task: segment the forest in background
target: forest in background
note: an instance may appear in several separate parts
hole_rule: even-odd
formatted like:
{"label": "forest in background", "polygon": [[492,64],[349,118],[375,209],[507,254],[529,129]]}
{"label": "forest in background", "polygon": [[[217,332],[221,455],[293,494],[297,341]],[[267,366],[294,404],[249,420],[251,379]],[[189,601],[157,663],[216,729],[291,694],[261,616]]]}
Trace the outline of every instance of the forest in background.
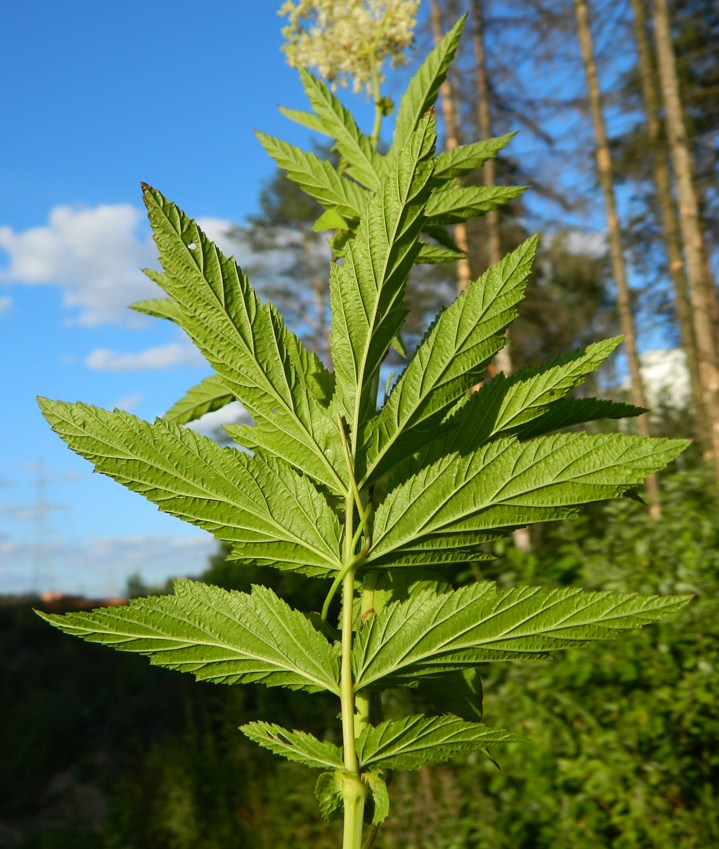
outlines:
{"label": "forest in background", "polygon": [[[501,769],[482,756],[396,778],[392,816],[378,845],[384,847],[481,849],[703,847],[719,844],[718,675],[719,518],[716,507],[719,446],[719,316],[716,280],[719,199],[717,195],[719,11],[711,0],[605,2],[521,0],[503,3],[434,1],[422,5],[416,41],[420,55],[466,10],[470,15],[459,61],[442,93],[438,115],[446,148],[517,131],[518,135],[480,177],[488,184],[529,184],[524,198],[453,234],[468,261],[428,268],[411,292],[416,344],[428,315],[533,230],[544,231],[537,272],[500,369],[508,372],[620,332],[625,335],[624,360],[599,378],[637,406],[652,406],[652,415],[634,421],[640,432],[692,437],[695,446],[646,496],[651,509],[629,501],[593,509],[578,521],[518,535],[495,550],[496,561],[455,570],[454,584],[481,579],[642,592],[694,592],[697,600],[680,619],[618,643],[562,653],[551,663],[484,668],[486,721],[519,731],[528,741],[493,752]],[[3,719],[4,757],[0,766],[0,847],[166,849],[336,845],[335,827],[317,823],[312,776],[253,747],[236,727],[257,717],[293,724],[324,737],[335,724],[334,705],[252,686],[233,688],[203,685],[127,657],[58,637],[21,604],[0,609],[3,691],[14,693]],[[325,237],[310,230],[320,211],[279,172],[261,192],[261,214],[234,233],[258,250],[258,269],[247,269],[251,280],[261,276],[261,251],[284,251],[286,268],[263,286],[308,341],[326,355],[327,314]],[[219,551],[202,578],[229,588],[245,589],[258,580],[307,610],[319,608],[324,588],[286,573],[236,571]],[[675,369],[661,395],[639,354],[657,347],[676,349],[686,370]],[[137,576],[127,594],[155,592]]]}

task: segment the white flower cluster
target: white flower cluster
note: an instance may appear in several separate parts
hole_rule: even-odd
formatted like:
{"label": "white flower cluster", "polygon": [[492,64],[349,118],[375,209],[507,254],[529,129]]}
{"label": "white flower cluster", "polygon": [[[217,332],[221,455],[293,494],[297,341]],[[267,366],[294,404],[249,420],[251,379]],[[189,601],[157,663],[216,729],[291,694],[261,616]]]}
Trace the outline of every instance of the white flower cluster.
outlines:
{"label": "white flower cluster", "polygon": [[287,0],[278,13],[288,18],[288,25],[281,30],[286,42],[283,47],[288,63],[294,67],[310,67],[315,69],[336,88],[337,82],[346,88],[351,80],[354,93],[364,91],[373,95],[373,84],[384,80],[380,70],[388,57],[394,67],[406,62],[406,52],[412,44],[417,12],[421,0]]}

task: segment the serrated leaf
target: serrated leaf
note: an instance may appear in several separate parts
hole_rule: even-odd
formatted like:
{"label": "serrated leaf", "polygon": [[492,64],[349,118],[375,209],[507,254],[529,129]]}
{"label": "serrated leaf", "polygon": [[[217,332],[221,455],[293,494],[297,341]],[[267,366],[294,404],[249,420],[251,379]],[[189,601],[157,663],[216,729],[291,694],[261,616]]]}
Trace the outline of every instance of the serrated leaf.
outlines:
{"label": "serrated leaf", "polygon": [[375,612],[381,610],[392,601],[404,600],[414,595],[430,592],[437,594],[452,591],[452,585],[440,574],[427,569],[409,569],[387,570],[377,576],[373,595]]}
{"label": "serrated leaf", "polygon": [[248,455],[233,448],[222,448],[209,438],[161,419],[152,425],[124,411],[109,412],[86,404],[72,404],[39,399],[43,414],[54,430],[73,450],[93,463],[96,469],[149,499],[163,511],[201,527],[235,546],[244,559],[315,574],[334,572],[341,565],[340,544],[342,532],[335,513],[310,480],[268,458]]}
{"label": "serrated leaf", "polygon": [[272,159],[303,192],[318,201],[324,208],[338,208],[345,216],[358,219],[364,206],[364,195],[362,189],[356,184],[342,177],[328,161],[321,159],[316,155],[263,133],[257,132],[259,140]]}
{"label": "serrated leaf", "polygon": [[438,246],[424,242],[420,242],[420,250],[415,261],[418,264],[438,264],[454,262],[463,257],[465,253]]}
{"label": "serrated leaf", "polygon": [[446,437],[436,440],[420,455],[418,462],[424,465],[454,451],[467,454],[494,438],[520,430],[522,426],[542,416],[551,405],[582,382],[600,366],[621,342],[622,337],[615,337],[548,361],[537,368],[527,366],[508,377],[499,373],[466,399],[443,424],[447,431]]}
{"label": "serrated leaf", "polygon": [[279,106],[280,112],[289,119],[297,123],[323,135],[330,135],[329,130],[322,119],[318,116],[310,112],[302,110],[297,110]]}
{"label": "serrated leaf", "polygon": [[[335,383],[334,374],[327,369],[316,353],[309,351],[295,334],[288,332],[285,339],[287,354],[298,378],[314,397],[324,406],[328,406],[335,390]],[[276,315],[276,322],[281,326],[283,321],[272,304],[268,304],[271,315]]]}
{"label": "serrated leaf", "polygon": [[373,766],[388,769],[418,769],[427,764],[443,762],[460,753],[474,751],[495,743],[512,742],[520,739],[506,731],[494,729],[480,723],[468,722],[452,715],[436,716],[415,715],[396,721],[387,721],[375,726],[368,726],[357,741],[357,753],[362,767]]}
{"label": "serrated leaf", "polygon": [[293,761],[302,763],[312,768],[343,768],[342,750],[337,746],[327,741],[322,741],[304,731],[288,730],[276,724],[260,721],[256,721],[240,726],[240,730],[250,739],[276,754]]}
{"label": "serrated leaf", "polygon": [[510,133],[500,137],[492,138],[457,147],[441,152],[438,156],[433,180],[437,183],[465,176],[483,165],[492,158],[512,140],[516,133]]}
{"label": "serrated leaf", "polygon": [[129,305],[132,310],[154,317],[169,320],[179,324],[181,316],[181,311],[177,304],[170,298],[160,298],[140,301]]}
{"label": "serrated leaf", "polygon": [[426,208],[426,217],[428,225],[445,225],[459,223],[497,209],[522,194],[528,187],[519,186],[456,187],[433,190]]}
{"label": "serrated leaf", "polygon": [[523,295],[536,250],[537,238],[533,236],[472,284],[435,321],[396,384],[383,408],[367,425],[364,448],[366,455],[365,481],[384,473],[430,440],[436,428],[455,402],[480,380],[487,365],[505,343],[504,331],[517,314],[517,307]]}
{"label": "serrated leaf", "polygon": [[519,428],[517,435],[520,439],[527,439],[559,429],[602,419],[619,419],[639,416],[646,412],[646,409],[623,403],[593,398],[563,398],[552,403],[542,415]]}
{"label": "serrated leaf", "polygon": [[62,615],[39,613],[42,617],[63,632],[124,651],[134,652],[150,657],[152,664],[194,674],[197,680],[219,683],[261,683],[267,686],[281,686],[313,692],[326,691],[339,694],[337,658],[330,645],[311,625],[305,616],[291,608],[268,588],[254,586],[250,594],[226,590],[187,580],[176,580],[174,584],[175,595],[134,599],[127,606],[102,608],[89,612],[75,612]]}
{"label": "serrated leaf", "polygon": [[555,650],[570,648],[591,641],[615,637],[628,629],[635,629],[660,620],[685,606],[691,596],[646,596],[609,592],[586,592],[576,588],[552,589],[529,587],[502,589],[491,583],[478,583],[438,596],[429,594],[391,605],[370,620],[357,636],[354,647],[355,691],[376,686],[411,685],[421,676],[476,666],[481,662],[537,658]]}
{"label": "serrated leaf", "polygon": [[362,780],[368,785],[370,792],[371,820],[372,825],[378,825],[385,821],[389,814],[390,808],[390,803],[388,790],[386,781],[383,775],[376,771],[370,771],[362,774]]}
{"label": "serrated leaf", "polygon": [[391,163],[379,191],[369,202],[354,239],[349,242],[342,267],[335,264],[331,267],[330,299],[333,317],[330,339],[336,374],[337,406],[351,425],[352,435],[356,441],[358,428],[375,404],[372,384],[393,338],[398,333],[406,312],[403,302],[407,276],[417,255],[419,232],[431,174],[435,133],[433,120],[427,118],[411,138],[406,150]]}
{"label": "serrated leaf", "polygon": [[322,124],[322,131],[334,138],[336,149],[345,160],[348,174],[371,191],[378,191],[380,184],[380,175],[383,169],[382,157],[374,150],[371,140],[360,131],[352,115],[342,104],[325,83],[306,70],[300,68],[300,74],[305,91]]}
{"label": "serrated leaf", "polygon": [[214,246],[191,219],[154,189],[144,185],[144,197],[165,272],[157,281],[181,307],[181,324],[211,364],[225,385],[244,406],[256,422],[257,438],[272,453],[304,472],[336,493],[346,492],[346,468],[341,438],[337,423],[308,387],[305,377],[297,368],[298,353],[304,346],[286,329],[275,309],[260,302],[241,269]]}
{"label": "serrated leaf", "polygon": [[566,518],[578,505],[622,496],[626,491],[641,485],[645,477],[661,469],[687,446],[687,441],[612,435],[561,434],[525,442],[510,438],[498,439],[467,457],[455,454],[440,459],[391,491],[376,511],[373,535],[374,544],[367,565],[399,564],[405,551],[414,555],[423,550],[427,566],[447,559],[434,560],[434,554],[446,559],[447,550],[458,544],[470,545],[474,534],[480,542],[482,534],[535,522]]}
{"label": "serrated leaf", "polygon": [[344,217],[335,209],[327,209],[313,224],[311,229],[316,232],[328,230],[346,230],[349,226]]}
{"label": "serrated leaf", "polygon": [[321,773],[315,785],[315,795],[320,807],[322,817],[327,821],[333,821],[341,815],[344,805],[343,798],[342,775],[336,771]]}
{"label": "serrated leaf", "polygon": [[425,222],[422,232],[435,240],[442,246],[458,254],[464,253],[457,244],[446,228],[439,226],[433,226],[429,225]]}
{"label": "serrated leaf", "polygon": [[177,402],[168,411],[163,418],[175,424],[186,424],[196,420],[207,413],[220,409],[235,400],[233,394],[228,392],[221,379],[216,375],[211,375],[193,387]]}
{"label": "serrated leaf", "polygon": [[[507,378],[500,373],[477,392],[477,400],[470,399],[474,407],[472,419],[473,444],[478,445],[500,433],[506,433],[538,417],[552,403],[580,384],[605,361],[621,342],[622,337],[618,336],[592,345],[567,355],[562,355],[543,364],[539,368],[526,367]],[[461,424],[469,424],[468,419]]]}
{"label": "serrated leaf", "polygon": [[481,677],[478,668],[469,668],[450,672],[440,676],[431,676],[420,679],[417,691],[428,700],[437,711],[442,714],[451,714],[467,721],[474,722],[481,722],[483,715],[483,690]]}
{"label": "serrated leaf", "polygon": [[449,67],[455,55],[466,19],[466,14],[454,25],[427,57],[410,81],[409,85],[400,102],[396,120],[391,150],[396,153],[404,148],[409,138],[429,109],[434,105],[441,85],[446,78]]}

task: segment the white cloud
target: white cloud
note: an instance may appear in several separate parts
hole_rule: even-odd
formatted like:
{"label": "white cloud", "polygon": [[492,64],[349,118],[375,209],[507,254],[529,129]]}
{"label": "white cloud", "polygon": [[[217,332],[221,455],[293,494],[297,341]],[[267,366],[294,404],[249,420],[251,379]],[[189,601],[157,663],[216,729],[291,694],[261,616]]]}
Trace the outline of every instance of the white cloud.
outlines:
{"label": "white cloud", "polygon": [[188,428],[204,435],[210,436],[214,437],[224,424],[243,424],[251,422],[251,418],[243,406],[243,405],[236,401],[228,404],[219,410],[207,413],[196,420],[187,425]]}
{"label": "white cloud", "polygon": [[87,207],[56,206],[50,213],[47,225],[18,232],[8,226],[0,227],[0,247],[8,256],[8,267],[0,272],[0,281],[7,283],[56,286],[62,290],[64,305],[76,312],[75,319],[80,325],[93,326],[106,322],[136,324],[142,320],[139,315],[125,309],[131,302],[158,295],[157,287],[142,274],[141,268],[156,264],[156,250],[146,227],[142,226],[144,217],[140,209],[128,204]]}
{"label": "white cloud", "polygon": [[11,307],[13,302],[11,297],[7,296],[0,296],[0,315],[8,311]]}
{"label": "white cloud", "polygon": [[123,353],[104,348],[97,348],[90,353],[85,360],[85,364],[93,370],[119,372],[146,370],[159,370],[179,366],[201,366],[206,363],[201,353],[191,345],[182,343],[169,343],[164,345],[154,347],[135,353]]}
{"label": "white cloud", "polygon": [[[135,301],[161,296],[156,286],[140,270],[157,264],[157,252],[141,209],[130,204],[104,204],[96,207],[55,206],[51,211],[46,225],[21,231],[6,226],[0,228],[0,249],[8,255],[8,266],[0,272],[0,282],[40,286],[55,286],[62,289],[64,305],[73,310],[76,323],[90,327],[104,323],[137,325],[146,320],[126,307]],[[211,233],[227,247],[231,244],[222,235],[232,227],[230,222],[215,218],[203,219]],[[11,298],[3,297],[0,301],[0,312],[9,307]]]}
{"label": "white cloud", "polygon": [[0,504],[0,518],[7,518],[14,522],[35,522],[53,511],[68,509],[67,505],[56,503],[35,503],[31,504]]}
{"label": "white cloud", "polygon": [[[18,232],[9,226],[0,227],[0,252],[7,254],[7,267],[0,271],[0,283],[55,286],[62,291],[64,305],[73,312],[73,320],[84,326],[95,326],[105,323],[139,326],[147,320],[126,307],[134,301],[162,296],[155,285],[141,271],[142,267],[157,267],[157,251],[150,234],[143,210],[130,204],[106,204],[93,207],[61,205],[50,210],[47,224]],[[272,234],[273,249],[257,252],[245,231],[235,229],[232,221],[202,216],[196,220],[208,237],[249,272],[256,285],[291,273],[302,245],[302,235],[286,228],[277,228]],[[0,312],[10,307],[11,299],[3,295],[0,299]]]}
{"label": "white cloud", "polygon": [[[647,351],[639,355],[640,371],[647,405],[651,413],[658,413],[661,407],[677,410],[685,409],[689,405],[691,398],[690,382],[685,353],[682,349],[676,349]],[[628,392],[632,386],[628,375],[620,382],[620,388]]]}
{"label": "white cloud", "polygon": [[130,412],[137,408],[144,399],[143,393],[139,392],[135,392],[118,400],[113,406],[118,409]]}
{"label": "white cloud", "polygon": [[608,249],[607,234],[602,231],[583,231],[574,229],[564,233],[560,237],[563,241],[566,249],[570,253],[595,259],[601,258],[607,254]]}

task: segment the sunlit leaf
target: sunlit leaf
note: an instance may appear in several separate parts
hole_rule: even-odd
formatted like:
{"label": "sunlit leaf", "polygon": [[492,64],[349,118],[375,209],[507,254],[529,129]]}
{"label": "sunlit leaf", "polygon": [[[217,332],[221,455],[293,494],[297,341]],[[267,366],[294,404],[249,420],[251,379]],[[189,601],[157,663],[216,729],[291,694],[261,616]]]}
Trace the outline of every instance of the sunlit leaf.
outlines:
{"label": "sunlit leaf", "polygon": [[185,396],[173,405],[164,416],[167,420],[176,424],[186,424],[196,420],[207,413],[220,409],[235,400],[233,394],[228,392],[218,375],[211,375],[190,389]]}
{"label": "sunlit leaf", "polygon": [[443,762],[458,754],[482,749],[489,744],[517,741],[517,737],[505,731],[494,729],[480,723],[468,722],[451,715],[435,716],[415,715],[396,721],[386,721],[377,726],[369,726],[357,740],[358,756],[363,767],[378,766],[388,769],[418,769],[426,764]]}
{"label": "sunlit leaf", "polygon": [[198,582],[177,579],[174,583],[174,595],[134,599],[126,606],[101,608],[91,612],[75,612],[62,615],[39,613],[42,617],[60,630],[89,641],[148,656],[154,665],[191,673],[199,680],[230,684],[254,682],[303,690],[339,692],[337,658],[331,647],[302,614],[292,609],[267,588],[255,586],[251,593],[230,592]]}
{"label": "sunlit leaf", "polygon": [[675,613],[690,601],[689,595],[667,597],[606,592],[586,592],[576,588],[552,589],[529,587],[502,589],[491,583],[480,583],[460,588],[453,593],[421,595],[389,606],[368,621],[357,637],[354,652],[357,689],[414,684],[420,676],[477,666],[481,662],[538,658],[550,652],[620,635],[628,629],[636,629]]}
{"label": "sunlit leaf", "polygon": [[321,741],[306,732],[285,729],[276,724],[258,721],[241,725],[240,730],[250,739],[274,753],[293,761],[302,763],[312,768],[342,768],[343,764],[341,748],[327,741]]}
{"label": "sunlit leaf", "polygon": [[124,411],[109,412],[92,406],[39,399],[43,413],[55,432],[76,452],[92,462],[96,469],[150,500],[163,511],[201,527],[235,546],[245,559],[316,574],[335,570],[341,567],[340,543],[341,529],[336,516],[327,502],[310,481],[290,468],[258,455],[254,457],[233,448],[223,448],[207,437],[161,419],[152,425]]}

